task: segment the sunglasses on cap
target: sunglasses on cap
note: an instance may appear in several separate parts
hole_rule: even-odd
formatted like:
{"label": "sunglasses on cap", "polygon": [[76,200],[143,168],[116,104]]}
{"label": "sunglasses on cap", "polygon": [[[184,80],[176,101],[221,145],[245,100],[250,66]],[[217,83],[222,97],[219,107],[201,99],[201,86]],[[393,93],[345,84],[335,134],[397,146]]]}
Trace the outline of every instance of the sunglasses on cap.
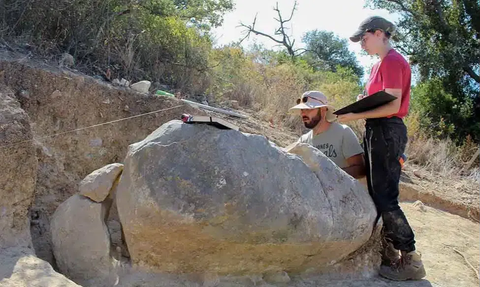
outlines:
{"label": "sunglasses on cap", "polygon": [[313,100],[315,100],[323,104],[325,104],[324,102],[316,98],[311,97],[309,96],[305,96],[305,97],[297,99],[296,101],[297,105],[301,103],[305,103],[308,101],[308,97],[309,98]]}

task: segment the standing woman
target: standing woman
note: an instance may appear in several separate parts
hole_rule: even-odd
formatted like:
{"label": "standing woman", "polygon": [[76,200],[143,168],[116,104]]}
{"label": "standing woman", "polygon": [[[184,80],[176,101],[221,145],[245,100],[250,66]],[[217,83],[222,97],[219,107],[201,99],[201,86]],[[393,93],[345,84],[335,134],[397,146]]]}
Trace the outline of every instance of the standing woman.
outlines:
{"label": "standing woman", "polygon": [[410,66],[403,56],[393,49],[390,44],[390,38],[396,27],[384,18],[373,16],[363,21],[350,40],[354,42],[361,42],[361,46],[369,55],[379,55],[380,61],[373,66],[366,87],[364,95],[359,95],[358,99],[368,96],[380,91],[384,91],[396,97],[394,101],[366,112],[345,114],[338,117],[339,122],[347,122],[366,118],[366,129],[364,141],[364,152],[367,171],[367,178],[368,188],[379,213],[382,217],[384,234],[387,244],[383,254],[382,264],[380,268],[380,275],[386,278],[394,280],[414,280],[423,278],[426,274],[420,255],[415,250],[414,234],[398,202],[401,167],[399,160],[405,149],[407,141],[407,131],[402,119],[408,113],[410,97],[411,73]]}

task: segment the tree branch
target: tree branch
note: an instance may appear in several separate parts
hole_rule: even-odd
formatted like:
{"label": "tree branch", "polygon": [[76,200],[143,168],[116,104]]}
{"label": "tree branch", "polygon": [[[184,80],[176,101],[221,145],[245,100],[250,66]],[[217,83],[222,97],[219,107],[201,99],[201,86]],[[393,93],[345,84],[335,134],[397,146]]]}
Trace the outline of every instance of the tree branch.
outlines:
{"label": "tree branch", "polygon": [[295,55],[298,56],[299,56],[305,53],[311,51],[304,48],[300,48],[295,50],[294,51]]}
{"label": "tree branch", "polygon": [[246,28],[247,30],[247,34],[240,42],[249,37],[250,33],[254,33],[256,35],[260,35],[268,38],[277,43],[282,44],[283,44],[283,41],[276,39],[273,37],[263,32],[256,30],[255,28],[257,16],[255,16],[254,20],[252,24],[253,25],[247,25],[243,23],[240,23],[240,26]]}
{"label": "tree branch", "polygon": [[249,31],[253,33],[254,33],[254,34],[263,36],[268,38],[271,39],[271,40],[277,42],[275,43],[283,44],[283,41],[278,40],[271,36],[265,33],[264,33],[253,29]]}
{"label": "tree branch", "polygon": [[474,70],[470,67],[468,66],[464,66],[463,68],[465,72],[469,74],[472,79],[473,79],[478,83],[480,83],[480,75],[476,74]]}
{"label": "tree branch", "polygon": [[386,1],[391,2],[397,4],[399,7],[400,5],[401,10],[404,12],[410,13],[412,16],[416,16],[418,14],[414,12],[414,11],[410,9],[405,6],[403,0],[388,0]]}
{"label": "tree branch", "polygon": [[278,22],[280,26],[275,30],[274,35],[277,35],[281,37],[281,39],[278,39],[273,36],[261,31],[255,29],[255,26],[257,17],[256,15],[252,24],[253,25],[247,25],[243,23],[240,23],[240,27],[245,27],[247,32],[245,37],[240,40],[240,43],[250,36],[251,33],[258,35],[263,36],[268,38],[276,43],[283,45],[287,50],[289,55],[293,58],[296,56],[295,51],[293,47],[295,43],[295,40],[292,41],[287,33],[287,28],[285,27],[285,23],[290,22],[292,18],[297,5],[297,1],[296,0],[293,7],[288,19],[284,20],[282,16],[277,2],[273,10],[277,12],[279,18],[273,18]]}

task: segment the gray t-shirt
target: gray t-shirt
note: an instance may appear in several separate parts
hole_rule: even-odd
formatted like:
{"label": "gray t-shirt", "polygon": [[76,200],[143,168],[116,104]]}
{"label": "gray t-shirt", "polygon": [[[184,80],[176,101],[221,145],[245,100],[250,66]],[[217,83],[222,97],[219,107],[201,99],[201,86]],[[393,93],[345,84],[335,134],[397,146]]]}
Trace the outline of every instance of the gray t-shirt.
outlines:
{"label": "gray t-shirt", "polygon": [[363,150],[356,136],[349,126],[333,122],[329,128],[329,129],[313,137],[313,131],[308,132],[300,137],[299,142],[309,144],[315,147],[321,151],[337,165],[341,168],[347,167],[348,165],[346,159],[352,156],[363,153]]}

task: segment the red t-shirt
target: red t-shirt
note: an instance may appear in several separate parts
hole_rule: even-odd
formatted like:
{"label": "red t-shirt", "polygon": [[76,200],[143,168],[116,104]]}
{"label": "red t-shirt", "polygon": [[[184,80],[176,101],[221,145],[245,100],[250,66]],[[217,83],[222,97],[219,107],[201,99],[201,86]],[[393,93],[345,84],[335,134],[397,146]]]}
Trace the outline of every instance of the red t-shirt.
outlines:
{"label": "red t-shirt", "polygon": [[406,116],[408,112],[410,99],[411,73],[410,66],[403,56],[393,49],[391,49],[383,60],[375,64],[372,68],[369,80],[368,81],[366,87],[367,94],[370,95],[388,88],[393,89],[402,89],[401,104],[398,113],[388,116],[389,117],[396,116],[402,118]]}

